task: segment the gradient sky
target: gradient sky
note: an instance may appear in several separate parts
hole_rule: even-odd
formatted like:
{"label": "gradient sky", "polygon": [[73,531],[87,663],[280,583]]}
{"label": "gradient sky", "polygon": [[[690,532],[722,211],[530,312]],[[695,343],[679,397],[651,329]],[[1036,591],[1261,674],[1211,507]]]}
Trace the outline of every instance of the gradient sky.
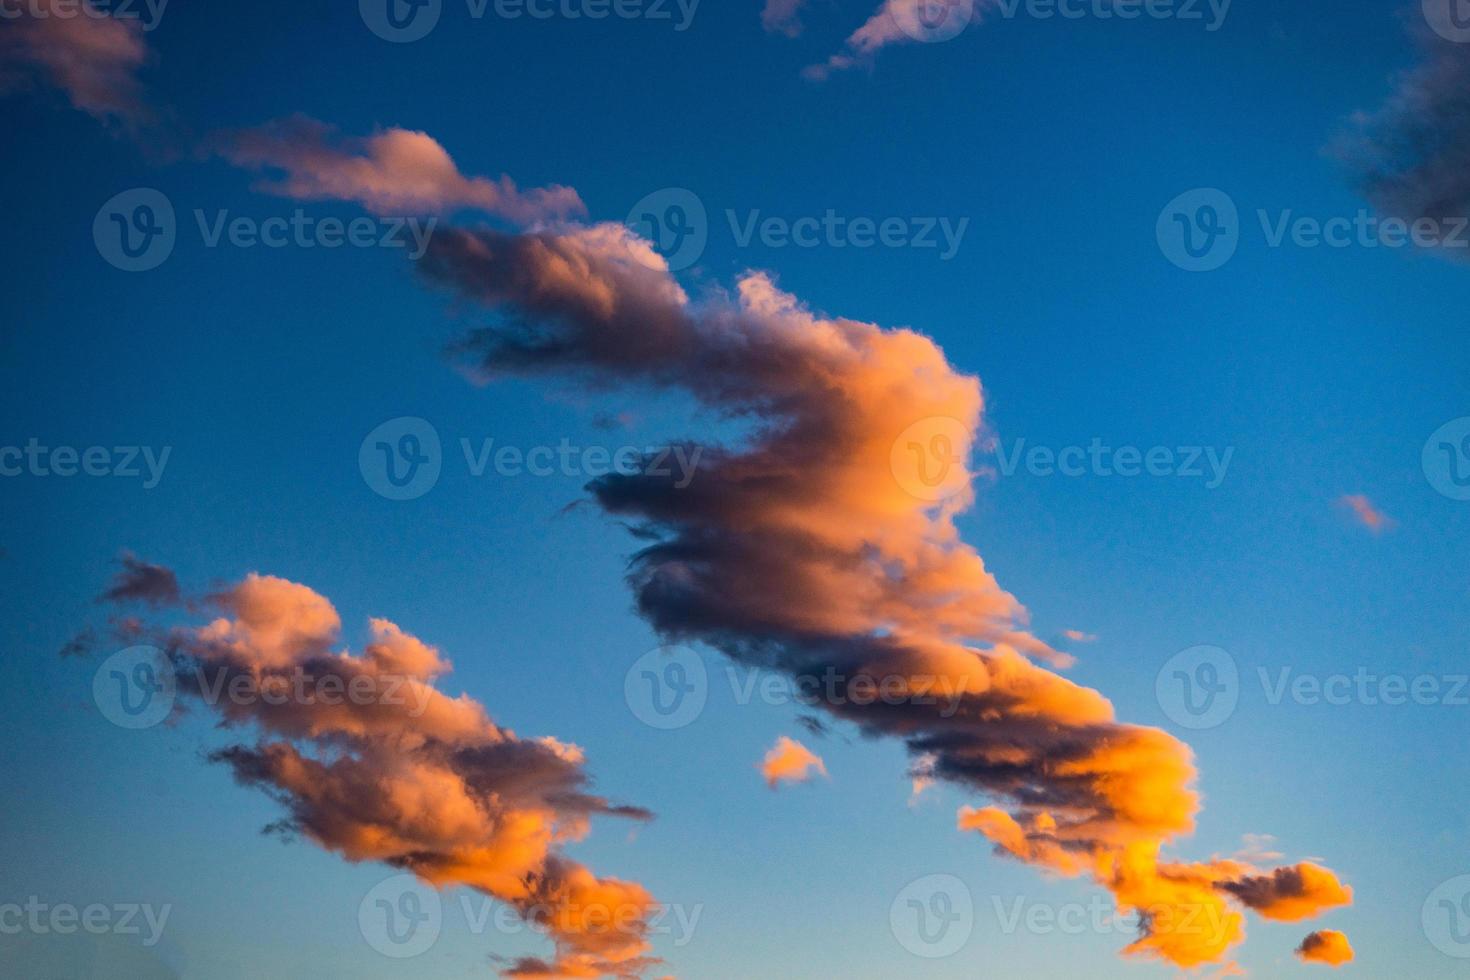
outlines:
{"label": "gradient sky", "polygon": [[[1420,59],[1421,10],[1384,0],[1324,10],[1237,0],[1219,31],[1175,20],[985,18],[951,41],[885,46],[868,66],[807,79],[872,12],[870,2],[809,5],[798,38],[763,30],[758,3],[703,3],[685,32],[666,21],[472,18],[451,0],[432,34],[407,45],[379,40],[351,4],[265,3],[171,4],[146,40],[152,56],[140,73],[168,140],[101,123],[42,77],[8,88],[0,208],[7,286],[0,294],[0,445],[172,447],[163,479],[0,477],[0,615],[12,682],[0,686],[5,827],[0,839],[0,901],[170,903],[173,913],[155,954],[182,978],[493,976],[487,955],[544,954],[541,937],[471,931],[451,890],[442,939],[420,958],[388,960],[362,940],[357,903],[390,870],[261,834],[281,808],[203,757],[232,738],[203,715],[134,733],[110,725],[90,696],[97,662],[56,653],[104,612],[94,603],[124,550],[167,565],[198,590],[262,571],[306,584],[333,600],[354,646],[381,615],[440,648],[456,668],[439,686],[480,700],[500,724],[583,746],[597,792],[656,812],[647,826],[600,819],[570,855],[701,914],[690,943],[654,942],[677,977],[1169,977],[1172,967],[1117,955],[1129,935],[1006,933],[992,903],[1058,906],[1107,894],[1084,879],[1051,880],[955,828],[955,809],[978,798],[938,785],[911,804],[902,746],[843,731],[814,739],[790,705],[735,704],[721,655],[709,650],[710,702],[696,722],[674,732],[645,726],[623,697],[624,673],[659,640],[633,609],[623,571],[638,542],[582,500],[583,477],[470,475],[458,444],[649,446],[687,437],[739,439],[741,429],[684,399],[621,386],[591,392],[552,379],[468,384],[442,352],[465,326],[458,301],[423,282],[399,249],[205,248],[190,214],[359,216],[355,203],[293,200],[252,189],[258,176],[199,150],[211,134],[302,113],[358,136],[391,126],[430,133],[465,173],[576,188],[592,220],[622,221],[644,196],[671,186],[693,190],[710,214],[708,248],[680,278],[690,290],[763,268],[817,311],[922,331],[986,388],[986,418],[999,444],[1231,447],[1225,479],[983,473],[959,530],[1030,613],[1033,632],[1077,656],[1066,676],[1106,694],[1123,720],[1165,728],[1195,749],[1205,807],[1180,851],[1195,859],[1241,852],[1244,834],[1269,834],[1288,860],[1321,859],[1354,889],[1354,902],[1307,924],[1253,920],[1234,958],[1255,977],[1311,975],[1290,952],[1310,928],[1342,929],[1358,952],[1346,975],[1463,977],[1467,966],[1433,946],[1420,921],[1426,896],[1470,867],[1470,765],[1463,750],[1470,705],[1270,704],[1256,673],[1463,675],[1470,504],[1437,492],[1420,463],[1426,438],[1470,410],[1470,268],[1422,249],[1267,247],[1255,213],[1353,217],[1370,203],[1335,142]],[[739,246],[724,214],[969,219],[952,259],[932,249]],[[98,255],[92,223],[104,201],[135,186],[158,188],[180,215],[178,246],[158,269],[124,273]],[[915,959],[889,931],[889,906],[911,880],[954,874],[975,896],[974,934],[952,957]],[[386,500],[364,481],[357,450],[374,426],[401,415],[429,419],[444,442],[443,476],[418,500]],[[1243,216],[1239,251],[1219,270],[1187,273],[1163,255],[1154,227],[1167,202],[1197,187],[1224,190]],[[1216,728],[1182,729],[1156,695],[1155,677],[1175,653],[1203,643],[1227,649],[1240,667],[1239,708]],[[828,777],[769,790],[756,766],[783,734],[821,755]],[[1346,497],[1361,494],[1389,521],[1370,528]]]}

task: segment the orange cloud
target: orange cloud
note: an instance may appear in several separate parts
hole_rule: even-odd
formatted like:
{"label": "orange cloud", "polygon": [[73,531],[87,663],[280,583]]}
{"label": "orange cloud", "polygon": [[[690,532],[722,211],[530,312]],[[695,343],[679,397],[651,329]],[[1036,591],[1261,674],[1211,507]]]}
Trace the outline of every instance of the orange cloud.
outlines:
{"label": "orange cloud", "polygon": [[1063,636],[1068,639],[1075,642],[1089,643],[1097,641],[1097,635],[1074,629],[1068,629],[1063,631]]}
{"label": "orange cloud", "polygon": [[1200,804],[1189,747],[1165,731],[1119,722],[1107,698],[1048,669],[1070,661],[1031,633],[1025,608],[1001,586],[955,528],[955,517],[972,503],[970,448],[985,434],[981,383],[951,367],[933,341],[914,331],[814,313],[761,272],[745,273],[730,294],[691,300],[648,244],[624,227],[611,224],[518,235],[441,228],[421,265],[429,278],[501,313],[508,328],[478,329],[455,347],[471,372],[486,378],[559,372],[595,384],[638,384],[684,389],[713,411],[756,422],[740,447],[705,447],[696,479],[681,488],[652,467],[596,479],[588,489],[605,511],[631,523],[645,544],[629,574],[639,609],[665,637],[702,640],[737,661],[784,671],[794,678],[841,677],[814,705],[870,734],[901,738],[913,757],[916,788],[939,779],[983,795],[997,805],[960,810],[960,828],[983,835],[999,852],[1059,874],[1088,876],[1112,892],[1120,908],[1141,911],[1142,933],[1125,951],[1186,967],[1221,962],[1244,936],[1244,908],[1279,918],[1345,902],[1351,896],[1327,870],[1299,864],[1300,891],[1243,861],[1179,862],[1163,852],[1192,830]]}
{"label": "orange cloud", "polygon": [[575,190],[560,185],[521,191],[510,178],[465,177],[444,148],[426,133],[398,128],[383,129],[363,139],[343,138],[330,126],[302,115],[220,135],[213,140],[218,153],[232,163],[251,170],[280,172],[282,176],[257,182],[256,190],[302,200],[353,200],[374,213],[398,215],[439,214],[470,207],[524,225],[581,214],[586,210]]}
{"label": "orange cloud", "polygon": [[1378,509],[1369,498],[1361,494],[1340,496],[1338,503],[1349,510],[1357,521],[1374,533],[1380,533],[1394,524],[1393,520]]}
{"label": "orange cloud", "polygon": [[769,787],[775,789],[780,782],[807,782],[814,772],[828,776],[823,760],[800,743],[786,736],[781,736],[764,757],[759,768]]}
{"label": "orange cloud", "polygon": [[1295,952],[1303,961],[1323,963],[1334,967],[1338,967],[1354,959],[1355,954],[1347,938],[1342,932],[1331,929],[1315,931],[1306,936]]}
{"label": "orange cloud", "polygon": [[[642,884],[597,876],[561,853],[563,844],[585,837],[595,815],[649,819],[647,811],[613,804],[588,792],[581,748],[548,738],[525,739],[493,722],[482,705],[465,695],[449,697],[436,684],[453,667],[437,649],[382,618],[369,620],[369,640],[358,653],[340,649],[341,618],[329,600],[306,586],[273,576],[254,574],[188,608],[211,606],[220,614],[205,623],[147,627],[150,639],[174,659],[180,696],[215,711],[225,729],[251,729],[258,740],[229,746],[210,754],[244,785],[259,787],[284,806],[287,815],[272,828],[301,835],[353,862],[375,861],[410,871],[434,887],[466,886],[505,902],[553,940],[555,959],[528,958],[508,967],[508,976],[638,977],[658,961],[649,956],[648,921],[656,902]],[[168,570],[138,562],[149,581],[175,581]]]}

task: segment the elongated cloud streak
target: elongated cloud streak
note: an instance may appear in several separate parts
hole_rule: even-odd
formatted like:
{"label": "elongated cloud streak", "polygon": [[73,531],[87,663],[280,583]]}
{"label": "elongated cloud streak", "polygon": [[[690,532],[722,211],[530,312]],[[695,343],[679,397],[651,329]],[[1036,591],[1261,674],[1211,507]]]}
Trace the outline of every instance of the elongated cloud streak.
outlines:
{"label": "elongated cloud streak", "polygon": [[585,209],[575,189],[558,186],[521,191],[510,178],[464,177],[446,150],[426,133],[397,128],[381,130],[364,139],[343,137],[330,125],[299,115],[215,137],[214,145],[219,154],[237,166],[251,170],[278,172],[280,177],[260,180],[255,189],[296,199],[353,201],[378,214],[439,214],[468,207],[524,225],[583,213]]}
{"label": "elongated cloud streak", "polygon": [[0,22],[0,87],[21,81],[31,74],[39,74],[50,84],[64,91],[75,107],[99,119],[131,127],[151,119],[138,73],[148,59],[142,23],[136,19],[109,16],[86,0],[31,0],[7,10]]}
{"label": "elongated cloud streak", "polygon": [[[1240,860],[1181,863],[1163,858],[1161,848],[1192,830],[1199,803],[1189,748],[1163,731],[1118,722],[1107,699],[1037,664],[1066,659],[1028,632],[1024,607],[1002,588],[956,531],[953,518],[971,502],[968,456],[982,425],[984,399],[978,380],[954,371],[934,342],[913,331],[814,315],[760,272],[741,276],[734,295],[691,300],[647,244],[619,225],[518,235],[450,230],[437,234],[423,265],[429,277],[495,310],[496,320],[467,337],[457,351],[483,374],[560,372],[594,384],[641,384],[683,388],[710,407],[751,424],[744,448],[706,448],[698,478],[682,490],[652,471],[601,477],[588,487],[605,511],[631,522],[649,545],[636,555],[629,574],[640,610],[669,641],[701,640],[739,661],[803,677],[841,678],[822,707],[868,732],[903,738],[923,778],[944,779],[1006,805],[961,811],[960,827],[983,834],[1000,852],[1064,875],[1088,875],[1112,891],[1121,907],[1142,911],[1142,933],[1127,951],[1187,966],[1220,960],[1243,935],[1242,905],[1269,914],[1280,909],[1254,882],[1260,871]],[[1300,869],[1309,887],[1294,900],[1324,906],[1348,901],[1346,889],[1318,887],[1318,870]]]}
{"label": "elongated cloud streak", "polygon": [[764,757],[759,768],[769,787],[774,789],[782,782],[807,782],[816,772],[826,777],[827,771],[822,759],[802,744],[786,736],[781,736]]}
{"label": "elongated cloud streak", "polygon": [[1338,504],[1351,513],[1354,519],[1360,524],[1377,535],[1394,524],[1393,520],[1384,513],[1366,496],[1362,494],[1344,495],[1338,499]]}
{"label": "elongated cloud streak", "polygon": [[341,621],[331,602],[308,587],[279,578],[254,574],[204,601],[220,614],[207,623],[154,629],[174,662],[179,693],[213,709],[227,728],[254,728],[260,739],[252,745],[235,744],[213,753],[212,760],[228,765],[240,783],[261,788],[282,804],[287,816],[274,829],[298,833],[351,861],[376,861],[410,871],[434,887],[469,886],[506,903],[555,942],[555,960],[525,959],[509,966],[507,976],[638,977],[656,961],[648,956],[648,918],[655,900],[639,883],[598,877],[560,852],[564,844],[584,837],[594,815],[649,818],[647,811],[615,805],[588,792],[582,750],[551,738],[525,739],[491,721],[482,705],[467,696],[448,697],[434,685],[452,667],[437,650],[384,619],[370,620],[370,640],[359,653],[337,650]]}

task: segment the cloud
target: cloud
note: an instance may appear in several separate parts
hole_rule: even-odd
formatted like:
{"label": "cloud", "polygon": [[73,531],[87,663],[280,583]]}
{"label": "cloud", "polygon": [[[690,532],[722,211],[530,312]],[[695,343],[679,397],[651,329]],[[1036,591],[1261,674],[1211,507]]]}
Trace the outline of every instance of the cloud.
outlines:
{"label": "cloud", "polygon": [[582,750],[549,737],[525,739],[492,721],[482,705],[465,695],[450,698],[435,686],[453,667],[437,649],[382,618],[369,620],[369,640],[358,653],[340,648],[341,621],[331,602],[305,585],[272,576],[253,574],[198,603],[218,614],[207,622],[152,627],[153,639],[174,660],[180,696],[216,713],[225,730],[254,732],[255,741],[235,743],[211,753],[211,760],[229,767],[238,783],[262,789],[282,806],[286,816],[271,829],[304,837],[352,862],[375,861],[411,872],[434,887],[467,886],[506,903],[552,938],[555,960],[519,960],[506,970],[508,976],[638,976],[657,961],[647,956],[652,895],[639,883],[599,877],[562,853],[562,846],[585,836],[595,815],[647,819],[644,809],[615,805],[589,791]]}
{"label": "cloud", "polygon": [[767,753],[758,767],[770,788],[774,789],[782,782],[796,783],[809,781],[813,773],[820,773],[824,777],[828,775],[823,760],[800,743],[786,736],[781,736]]}
{"label": "cloud", "polygon": [[1294,952],[1302,961],[1323,963],[1335,967],[1351,961],[1355,954],[1347,938],[1342,932],[1334,930],[1319,930],[1308,934]]}
{"label": "cloud", "polygon": [[[1424,29],[1420,37],[1423,58],[1420,64],[1399,76],[1389,97],[1375,110],[1354,114],[1346,132],[1336,140],[1331,150],[1348,166],[1361,192],[1382,214],[1410,221],[1428,219],[1435,224],[1430,238],[1448,244],[1453,236],[1464,244],[1464,219],[1470,215],[1470,46],[1444,41]],[[1464,258],[1465,248],[1437,250]]]}
{"label": "cloud", "polygon": [[99,597],[101,601],[118,602],[141,602],[154,607],[176,604],[181,601],[181,593],[177,577],[171,569],[140,560],[130,553],[124,553],[119,560],[122,568],[115,576],[109,588]]}
{"label": "cloud", "polygon": [[885,47],[895,44],[947,39],[965,29],[994,0],[885,0],[878,10],[845,40],[844,50],[829,57],[825,62],[807,67],[803,73],[807,79],[823,82],[836,72],[862,66],[871,66],[878,51]]}
{"label": "cloud", "polygon": [[[1144,911],[1141,935],[1126,951],[1186,967],[1221,960],[1241,938],[1254,867],[1240,861],[1179,862],[1163,851],[1191,831],[1200,805],[1189,747],[1162,730],[1119,722],[1105,697],[1048,669],[1070,661],[1029,632],[1026,609],[999,584],[954,525],[972,501],[970,450],[984,434],[984,394],[978,379],[955,371],[932,340],[916,332],[814,313],[761,272],[745,273],[730,292],[688,297],[650,246],[623,226],[609,224],[519,235],[441,228],[420,266],[430,280],[491,309],[494,325],[470,331],[453,351],[478,377],[555,375],[587,386],[636,385],[685,390],[714,413],[743,421],[748,434],[740,445],[704,447],[699,478],[683,488],[651,466],[594,480],[587,489],[606,512],[651,542],[634,556],[628,576],[640,611],[668,642],[701,641],[741,663],[784,672],[792,678],[837,677],[838,686],[816,706],[872,735],[900,738],[924,770],[913,775],[943,781],[1005,805],[960,811],[960,828],[982,834],[999,852],[1059,874],[1088,876],[1112,892],[1120,906]],[[1172,926],[1203,908],[1216,927],[1205,932]]]}
{"label": "cloud", "polygon": [[1097,638],[1096,634],[1087,633],[1076,629],[1068,629],[1063,631],[1063,637],[1074,642],[1087,643],[1095,642]]}
{"label": "cloud", "polygon": [[799,18],[800,11],[806,0],[766,0],[761,17],[763,27],[767,32],[784,34],[789,37],[798,37],[802,30]]}
{"label": "cloud", "polygon": [[36,75],[65,92],[74,107],[102,120],[132,128],[153,119],[138,74],[149,58],[140,19],[109,16],[87,0],[45,0],[29,0],[8,10],[0,37],[0,88],[16,85]]}
{"label": "cloud", "polygon": [[575,190],[560,185],[521,191],[510,178],[464,177],[446,150],[426,133],[397,128],[382,129],[365,138],[342,137],[335,128],[306,116],[298,115],[254,127],[217,135],[212,142],[217,153],[236,166],[256,171],[279,172],[280,176],[259,180],[256,190],[300,200],[350,200],[379,215],[440,214],[470,207],[524,226],[583,213],[585,208]]}
{"label": "cloud", "polygon": [[1354,494],[1341,496],[1338,501],[1339,505],[1346,508],[1358,522],[1377,535],[1394,524],[1393,520],[1377,508],[1369,498],[1361,494]]}
{"label": "cloud", "polygon": [[1223,882],[1220,886],[1266,918],[1279,921],[1298,921],[1312,916],[1327,908],[1352,904],[1352,890],[1340,883],[1331,871],[1307,861],[1294,866],[1277,868],[1268,874],[1244,876],[1234,881]]}

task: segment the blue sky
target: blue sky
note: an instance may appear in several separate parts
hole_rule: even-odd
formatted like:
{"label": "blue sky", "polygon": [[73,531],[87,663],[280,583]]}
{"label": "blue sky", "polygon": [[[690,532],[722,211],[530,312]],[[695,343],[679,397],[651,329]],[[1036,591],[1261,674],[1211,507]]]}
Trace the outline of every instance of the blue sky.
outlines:
{"label": "blue sky", "polygon": [[[958,528],[1048,642],[1069,629],[1095,634],[1066,676],[1106,694],[1123,720],[1166,728],[1195,749],[1205,807],[1181,851],[1196,859],[1239,852],[1244,834],[1270,834],[1289,861],[1318,858],[1354,888],[1355,901],[1313,923],[1351,936],[1356,976],[1458,976],[1464,968],[1426,936],[1420,910],[1440,883],[1470,871],[1463,704],[1272,704],[1257,671],[1453,677],[1465,672],[1467,504],[1437,491],[1420,463],[1426,438],[1470,410],[1466,265],[1417,248],[1269,246],[1256,213],[1351,217],[1370,205],[1332,143],[1419,59],[1419,9],[1383,1],[1324,11],[1236,2],[1218,31],[1175,20],[988,18],[948,42],[886,46],[871,63],[817,82],[802,77],[872,13],[863,2],[810,6],[797,39],[764,32],[755,4],[700,4],[687,31],[653,20],[475,19],[453,1],[426,39],[391,45],[369,32],[354,5],[267,4],[170,6],[148,35],[147,97],[165,109],[172,147],[101,124],[44,81],[7,92],[1,234],[8,261],[0,367],[1,445],[171,447],[163,478],[4,476],[0,611],[15,682],[0,687],[8,821],[0,849],[0,901],[168,903],[173,911],[155,954],[181,977],[491,975],[486,955],[545,951],[540,937],[473,932],[452,889],[439,943],[409,962],[379,956],[357,929],[358,901],[391,870],[260,834],[281,808],[202,757],[235,737],[198,712],[177,725],[121,731],[92,702],[93,660],[56,657],[80,628],[102,616],[95,601],[125,549],[167,565],[198,589],[271,572],[331,597],[355,646],[380,615],[440,648],[456,667],[439,687],[471,695],[505,726],[582,745],[598,792],[656,812],[648,826],[603,819],[569,854],[701,915],[686,945],[658,936],[654,949],[679,976],[1169,976],[1168,965],[1117,956],[1129,935],[1004,930],[994,904],[1083,905],[1105,892],[1083,879],[1051,879],[955,830],[955,810],[974,795],[942,784],[910,804],[903,748],[894,741],[805,733],[791,704],[735,704],[722,655],[705,648],[710,702],[694,724],[669,732],[644,725],[622,695],[625,672],[660,641],[633,608],[623,574],[637,541],[581,500],[585,477],[470,474],[459,444],[653,446],[688,437],[738,439],[741,428],[688,398],[619,385],[589,392],[559,378],[467,383],[442,352],[473,316],[392,248],[206,248],[192,215],[359,217],[359,205],[259,193],[252,173],[195,149],[208,134],[302,113],[358,135],[393,126],[432,134],[464,173],[576,188],[592,221],[620,221],[649,193],[687,187],[708,211],[708,246],[679,279],[692,291],[762,268],[816,311],[922,332],[986,389],[986,421],[999,445],[1231,448],[1224,479],[983,473]],[[739,245],[726,216],[822,217],[968,220],[957,248]],[[177,246],[158,268],[129,274],[98,254],[92,224],[102,202],[135,186],[160,189],[178,213]],[[1220,269],[1192,274],[1171,264],[1154,233],[1164,204],[1193,188],[1220,188],[1239,208],[1239,249]],[[974,933],[952,957],[916,959],[889,929],[890,905],[912,880],[953,874],[975,899]],[[444,444],[440,480],[417,500],[386,500],[365,481],[357,453],[370,429],[404,415],[429,420]],[[1173,655],[1201,643],[1225,648],[1239,665],[1239,707],[1215,728],[1184,729],[1156,694],[1155,677]],[[1234,959],[1258,977],[1311,974],[1290,952],[1309,926],[1252,919]],[[768,791],[755,766],[780,734],[799,738],[823,757],[830,778]],[[1362,493],[1391,523],[1375,533],[1338,501]]]}

